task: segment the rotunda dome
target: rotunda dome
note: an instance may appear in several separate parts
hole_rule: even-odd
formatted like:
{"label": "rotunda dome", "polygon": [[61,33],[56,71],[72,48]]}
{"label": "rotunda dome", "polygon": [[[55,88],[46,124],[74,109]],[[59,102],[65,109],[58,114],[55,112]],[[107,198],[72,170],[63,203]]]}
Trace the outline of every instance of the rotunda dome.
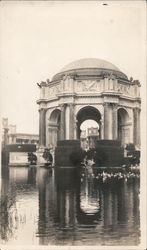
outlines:
{"label": "rotunda dome", "polygon": [[99,76],[105,73],[109,73],[115,75],[116,77],[128,80],[127,76],[122,72],[120,71],[121,70],[111,63],[105,60],[94,58],[86,58],[78,60],[77,60],[70,63],[65,66],[61,69],[59,73],[56,74],[53,78],[53,80],[57,80],[62,79],[63,76],[67,74],[70,75],[74,74],[79,75],[87,75]]}
{"label": "rotunda dome", "polygon": [[86,58],[78,60],[77,60],[70,63],[66,65],[66,66],[62,68],[60,72],[76,69],[89,68],[109,69],[113,70],[120,71],[116,66],[109,62],[101,59],[93,58]]}

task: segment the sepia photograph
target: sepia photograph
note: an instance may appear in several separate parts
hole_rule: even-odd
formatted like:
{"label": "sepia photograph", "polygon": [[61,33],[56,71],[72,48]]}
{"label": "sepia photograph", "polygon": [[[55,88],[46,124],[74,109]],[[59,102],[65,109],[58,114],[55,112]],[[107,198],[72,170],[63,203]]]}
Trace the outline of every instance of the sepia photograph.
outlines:
{"label": "sepia photograph", "polygon": [[1,0],[0,6],[0,149],[0,250],[65,249],[110,249],[143,250],[147,249],[146,238],[146,115],[146,73],[147,69],[146,60],[146,0],[128,1],[66,1],[5,1]]}

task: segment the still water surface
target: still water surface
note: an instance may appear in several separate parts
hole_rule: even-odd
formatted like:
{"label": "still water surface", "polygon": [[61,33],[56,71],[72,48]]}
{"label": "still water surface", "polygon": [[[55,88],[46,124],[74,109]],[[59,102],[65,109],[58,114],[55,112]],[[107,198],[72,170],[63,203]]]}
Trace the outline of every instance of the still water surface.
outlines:
{"label": "still water surface", "polygon": [[121,179],[106,181],[101,181],[97,176],[98,173],[89,172],[86,170],[79,171],[68,169],[55,170],[51,171],[45,168],[9,167],[2,175],[1,181],[0,214],[0,243],[10,245],[85,245],[138,245],[140,237],[139,192],[139,178]]}

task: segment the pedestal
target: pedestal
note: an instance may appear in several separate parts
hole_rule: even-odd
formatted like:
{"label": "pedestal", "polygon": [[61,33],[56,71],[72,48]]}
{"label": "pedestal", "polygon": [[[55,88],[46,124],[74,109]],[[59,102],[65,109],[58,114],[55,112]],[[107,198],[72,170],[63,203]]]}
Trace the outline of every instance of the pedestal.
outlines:
{"label": "pedestal", "polygon": [[82,159],[82,151],[80,147],[80,141],[78,140],[61,140],[63,141],[58,141],[57,146],[55,149],[55,167],[74,167],[79,166],[80,163]]}
{"label": "pedestal", "polygon": [[96,142],[96,164],[100,167],[108,167],[106,168],[113,167],[121,167],[122,163],[123,163],[124,151],[120,144],[120,142],[116,140],[100,140]]}

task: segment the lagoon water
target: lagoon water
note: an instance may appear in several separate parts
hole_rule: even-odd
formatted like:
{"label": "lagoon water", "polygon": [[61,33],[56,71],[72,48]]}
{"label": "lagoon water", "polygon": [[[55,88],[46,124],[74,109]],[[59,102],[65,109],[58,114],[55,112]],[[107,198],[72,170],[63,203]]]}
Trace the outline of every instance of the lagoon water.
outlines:
{"label": "lagoon water", "polygon": [[68,169],[55,170],[51,171],[47,169],[39,167],[4,167],[5,171],[2,171],[0,205],[0,244],[9,246],[18,245],[110,245],[138,245],[140,241],[140,225],[139,202],[139,193],[140,189],[139,178],[117,179],[116,181],[114,178],[110,181],[102,181],[97,177],[97,173],[85,170],[79,171]]}

